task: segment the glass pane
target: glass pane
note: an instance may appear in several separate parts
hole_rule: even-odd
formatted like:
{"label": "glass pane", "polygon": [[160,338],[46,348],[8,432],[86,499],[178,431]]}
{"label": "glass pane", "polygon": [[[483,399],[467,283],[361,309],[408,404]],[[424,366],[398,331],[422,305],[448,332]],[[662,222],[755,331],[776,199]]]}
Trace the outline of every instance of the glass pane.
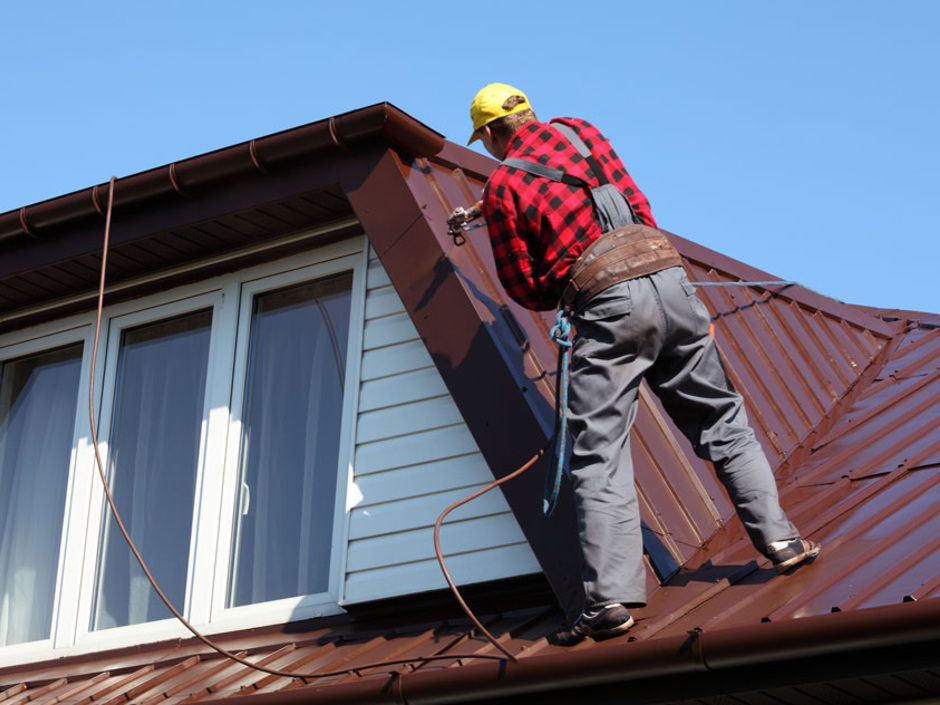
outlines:
{"label": "glass pane", "polygon": [[57,569],[72,446],[83,345],[79,344],[0,364],[0,646],[50,638]]}
{"label": "glass pane", "polygon": [[340,428],[352,282],[351,274],[264,294],[254,298],[243,426],[240,491],[237,503],[229,602],[231,606],[323,592],[328,588],[332,527],[336,496]]}
{"label": "glass pane", "polygon": [[[119,511],[126,526],[158,584],[173,604],[182,610],[187,574],[198,454],[202,424],[211,320],[211,310],[123,331],[120,349],[110,442],[109,482]],[[120,533],[107,509],[100,552],[93,623],[94,630],[167,618],[171,615],[155,594]]]}

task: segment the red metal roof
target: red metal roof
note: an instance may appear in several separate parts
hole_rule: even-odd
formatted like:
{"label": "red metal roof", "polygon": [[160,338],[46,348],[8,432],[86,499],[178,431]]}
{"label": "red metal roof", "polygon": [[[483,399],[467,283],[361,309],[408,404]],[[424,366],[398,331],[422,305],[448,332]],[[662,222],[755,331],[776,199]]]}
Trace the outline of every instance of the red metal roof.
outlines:
{"label": "red metal roof", "polygon": [[[606,684],[628,681],[637,702],[716,702],[723,693],[745,702],[867,702],[940,693],[940,345],[940,315],[849,306],[797,286],[702,288],[731,378],[745,396],[752,425],[775,467],[784,506],[797,526],[825,547],[818,561],[778,577],[750,546],[708,464],[700,460],[645,389],[633,444],[643,517],[654,539],[679,569],[660,585],[650,569],[650,599],[628,639],[558,648],[545,639],[563,620],[563,612],[543,594],[523,608],[491,595],[484,603],[485,625],[520,659],[518,664],[480,662],[465,656],[496,653],[447,608],[355,615],[304,624],[288,633],[279,627],[219,637],[225,647],[279,668],[311,672],[363,667],[346,675],[308,682],[258,674],[186,641],[0,670],[0,703],[175,703],[253,695],[255,700],[420,702],[470,700],[514,692],[517,700],[547,687],[557,694],[579,680],[601,694]],[[468,245],[457,249],[446,235],[446,214],[477,198],[493,162],[447,142],[436,156],[411,158],[386,134],[394,149],[383,152],[304,152],[305,170],[279,177],[286,191],[241,211],[270,218],[272,204],[293,204],[288,225],[262,224],[264,237],[354,212],[365,228],[495,474],[504,475],[544,442],[555,352],[547,337],[550,317],[521,309],[502,295],[483,230],[472,231]],[[562,603],[571,566],[560,549],[565,508],[549,527],[538,515],[541,478],[537,468],[505,492]],[[762,281],[776,278],[676,236],[692,281]],[[204,215],[201,203],[172,206],[160,201],[160,217],[172,225],[140,227],[118,247],[145,247],[170,267],[182,256],[156,253],[185,222],[184,209]],[[366,663],[434,654],[454,654],[456,659],[368,670]],[[19,293],[33,272],[52,264],[26,255],[30,267],[0,271]],[[324,173],[360,158],[354,178]],[[88,286],[93,278],[75,269],[73,286]],[[188,226],[199,230],[225,216],[221,213]],[[296,186],[312,174],[318,175],[308,194]],[[44,214],[66,209],[55,200],[42,205]],[[330,195],[330,212],[311,212]],[[764,668],[773,661],[787,665],[780,674]]]}

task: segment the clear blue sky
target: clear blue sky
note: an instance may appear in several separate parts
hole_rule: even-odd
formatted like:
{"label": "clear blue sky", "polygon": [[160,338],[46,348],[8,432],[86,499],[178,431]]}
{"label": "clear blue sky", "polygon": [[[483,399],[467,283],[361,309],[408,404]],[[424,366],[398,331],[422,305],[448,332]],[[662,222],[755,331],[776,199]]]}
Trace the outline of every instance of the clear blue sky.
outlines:
{"label": "clear blue sky", "polygon": [[526,91],[540,118],[577,114],[605,130],[650,201],[661,226],[745,262],[850,303],[940,312],[937,280],[940,147],[940,4],[937,0],[770,2],[698,0],[479,3],[190,0],[68,2],[0,0],[4,38],[0,43],[1,139],[0,213],[92,185],[374,103],[388,100],[452,140],[463,143],[469,135],[468,105],[477,89],[492,80],[511,83]]}

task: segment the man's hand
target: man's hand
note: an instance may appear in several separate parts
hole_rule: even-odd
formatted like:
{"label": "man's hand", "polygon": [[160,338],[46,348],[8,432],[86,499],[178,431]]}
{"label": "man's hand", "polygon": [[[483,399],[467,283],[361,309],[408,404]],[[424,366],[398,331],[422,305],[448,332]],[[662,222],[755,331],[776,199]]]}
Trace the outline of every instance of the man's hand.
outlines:
{"label": "man's hand", "polygon": [[449,215],[447,220],[449,227],[448,233],[453,237],[456,246],[460,246],[464,244],[465,240],[464,232],[469,229],[468,224],[472,221],[482,216],[482,202],[478,202],[469,208],[458,207]]}

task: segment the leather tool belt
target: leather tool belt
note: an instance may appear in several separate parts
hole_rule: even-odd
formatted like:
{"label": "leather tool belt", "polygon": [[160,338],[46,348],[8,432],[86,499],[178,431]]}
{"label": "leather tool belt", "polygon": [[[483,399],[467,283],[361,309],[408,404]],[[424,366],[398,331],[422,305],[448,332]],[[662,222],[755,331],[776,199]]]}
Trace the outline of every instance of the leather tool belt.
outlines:
{"label": "leather tool belt", "polygon": [[607,288],[620,282],[652,274],[674,266],[682,266],[682,261],[678,252],[661,231],[645,225],[631,224],[604,234],[588,246],[568,271],[568,281],[563,290],[560,300],[570,309],[576,309]]}

